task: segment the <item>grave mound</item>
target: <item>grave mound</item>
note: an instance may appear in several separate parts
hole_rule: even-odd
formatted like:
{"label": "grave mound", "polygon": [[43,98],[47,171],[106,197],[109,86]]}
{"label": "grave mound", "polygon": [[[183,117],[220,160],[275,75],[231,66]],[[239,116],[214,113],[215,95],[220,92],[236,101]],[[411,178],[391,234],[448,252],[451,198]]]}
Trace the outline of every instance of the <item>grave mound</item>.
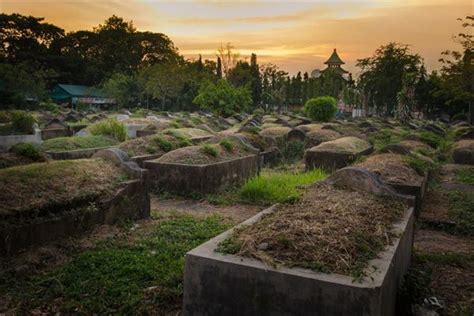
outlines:
{"label": "grave mound", "polygon": [[466,140],[461,140],[454,143],[453,150],[453,159],[455,163],[464,164],[474,165],[474,140],[472,139],[464,139]]}

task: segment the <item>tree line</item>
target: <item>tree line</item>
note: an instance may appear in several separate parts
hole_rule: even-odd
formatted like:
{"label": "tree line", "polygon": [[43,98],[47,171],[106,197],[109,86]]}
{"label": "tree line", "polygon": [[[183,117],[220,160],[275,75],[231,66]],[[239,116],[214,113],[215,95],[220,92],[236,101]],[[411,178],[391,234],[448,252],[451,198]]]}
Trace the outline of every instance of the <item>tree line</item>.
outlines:
{"label": "tree line", "polygon": [[402,119],[416,112],[430,116],[442,112],[450,114],[467,115],[473,98],[474,83],[472,58],[474,41],[468,29],[473,27],[474,15],[459,20],[464,30],[455,39],[460,45],[460,51],[442,52],[440,60],[443,65],[439,71],[427,72],[421,57],[411,51],[408,45],[397,43],[389,43],[378,48],[371,57],[358,60],[356,65],[361,70],[356,80],[329,69],[322,72],[317,78],[300,72],[293,76],[271,64],[259,65],[255,54],[251,55],[249,60],[240,56],[231,43],[217,48],[215,60],[186,60],[167,36],[161,33],[138,31],[132,23],[114,15],[91,30],[82,30],[68,33],[59,27],[46,22],[41,18],[16,14],[0,14],[0,106],[26,107],[48,98],[47,91],[58,83],[97,86],[115,99],[119,106],[130,108],[135,107],[155,108],[163,110],[194,110],[205,108],[224,115],[237,111],[249,111],[256,108],[280,110],[303,105],[308,99],[318,96],[332,96],[347,104],[383,115],[396,115]]}

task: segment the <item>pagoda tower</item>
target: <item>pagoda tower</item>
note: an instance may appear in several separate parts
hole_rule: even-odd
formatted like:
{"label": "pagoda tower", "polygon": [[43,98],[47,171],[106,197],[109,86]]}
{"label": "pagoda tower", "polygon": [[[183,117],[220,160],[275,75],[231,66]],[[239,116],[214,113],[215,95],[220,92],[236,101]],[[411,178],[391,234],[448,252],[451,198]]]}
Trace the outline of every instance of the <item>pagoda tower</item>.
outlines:
{"label": "pagoda tower", "polygon": [[323,64],[327,64],[327,68],[323,70],[323,72],[328,70],[329,68],[338,72],[342,75],[347,73],[349,72],[345,70],[341,67],[344,63],[345,64],[338,55],[336,50],[335,48],[332,54],[328,60]]}

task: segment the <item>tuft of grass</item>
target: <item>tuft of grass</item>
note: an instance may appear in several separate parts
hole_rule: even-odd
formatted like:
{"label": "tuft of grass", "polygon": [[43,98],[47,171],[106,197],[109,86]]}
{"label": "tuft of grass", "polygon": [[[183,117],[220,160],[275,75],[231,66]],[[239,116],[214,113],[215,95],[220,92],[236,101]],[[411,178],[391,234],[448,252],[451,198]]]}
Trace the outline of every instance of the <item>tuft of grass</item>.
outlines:
{"label": "tuft of grass", "polygon": [[104,147],[116,145],[118,142],[114,139],[104,136],[86,136],[82,137],[78,136],[66,137],[60,137],[46,140],[42,143],[41,148],[44,151],[62,151],[82,149]]}
{"label": "tuft of grass", "polygon": [[127,139],[127,130],[124,124],[120,122],[115,119],[110,119],[93,124],[89,128],[91,134],[96,136],[98,135],[107,136],[117,140],[117,141],[122,142]]}
{"label": "tuft of grass", "polygon": [[219,144],[226,150],[229,152],[231,152],[234,148],[234,146],[231,141],[227,139],[223,139]]}
{"label": "tuft of grass", "polygon": [[247,203],[262,205],[268,205],[276,203],[283,203],[296,201],[299,198],[303,191],[299,186],[311,184],[317,181],[324,179],[327,175],[325,172],[319,169],[315,169],[311,171],[299,173],[275,172],[263,172],[258,176],[251,179],[245,184],[242,187],[238,192],[240,199]]}
{"label": "tuft of grass", "polygon": [[420,154],[415,153],[407,156],[403,156],[403,160],[405,160],[418,174],[423,176],[427,174],[429,172],[435,169],[435,164],[429,160],[425,158]]}
{"label": "tuft of grass", "polygon": [[217,235],[229,227],[220,217],[212,216],[202,219],[186,215],[174,214],[136,240],[129,241],[110,239],[96,245],[94,249],[78,254],[73,260],[62,266],[24,280],[17,279],[13,277],[2,283],[5,291],[17,301],[23,309],[32,310],[36,308],[53,313],[70,314],[117,314],[121,315],[136,314],[164,313],[178,309],[180,305],[183,288],[184,257],[186,252]]}
{"label": "tuft of grass", "polygon": [[173,143],[168,140],[167,140],[164,138],[159,136],[153,139],[157,142],[159,147],[165,152],[168,152],[174,149]]}
{"label": "tuft of grass", "polygon": [[201,152],[202,152],[207,155],[214,157],[217,157],[219,154],[218,150],[212,146],[208,144],[205,144],[200,147]]}
{"label": "tuft of grass", "polygon": [[456,175],[458,180],[462,183],[469,184],[474,184],[474,168],[463,168],[458,170]]}

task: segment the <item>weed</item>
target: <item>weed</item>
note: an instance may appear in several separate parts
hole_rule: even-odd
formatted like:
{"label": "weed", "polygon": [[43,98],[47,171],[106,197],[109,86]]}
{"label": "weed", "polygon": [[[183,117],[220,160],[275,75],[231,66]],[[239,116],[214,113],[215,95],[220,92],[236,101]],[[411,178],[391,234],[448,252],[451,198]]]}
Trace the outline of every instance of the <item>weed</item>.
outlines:
{"label": "weed", "polygon": [[450,218],[455,221],[456,225],[455,229],[457,233],[467,235],[474,236],[474,195],[469,192],[455,191],[448,193],[449,205],[449,211],[448,213]]}
{"label": "weed", "polygon": [[164,152],[168,152],[174,149],[173,143],[169,141],[162,137],[158,136],[159,137],[154,138],[154,142],[155,140],[158,144],[158,145]]}
{"label": "weed", "polygon": [[41,145],[41,149],[45,151],[63,151],[80,149],[95,148],[111,146],[116,145],[117,141],[108,137],[104,136],[74,136],[70,137],[60,137],[47,140]]}
{"label": "weed", "polygon": [[258,176],[251,179],[239,190],[239,197],[246,203],[266,205],[277,203],[291,202],[297,200],[303,192],[299,186],[313,183],[326,177],[326,173],[319,169],[316,169],[308,172],[298,173],[272,172],[263,172]]}
{"label": "weed", "polygon": [[303,158],[305,150],[305,146],[304,142],[300,141],[294,141],[290,142],[286,142],[286,143],[282,150],[282,156],[285,162],[288,163],[293,163],[298,160]]}
{"label": "weed", "polygon": [[462,168],[457,171],[457,179],[461,182],[467,184],[474,184],[474,168]]}
{"label": "weed", "polygon": [[227,139],[223,139],[219,144],[226,150],[229,152],[231,152],[233,150],[234,146],[231,141]]}
{"label": "weed", "polygon": [[34,117],[30,114],[24,111],[13,111],[12,113],[11,111],[12,128],[15,132],[27,134],[31,134],[34,132],[33,127],[35,121]]}
{"label": "weed", "polygon": [[200,147],[201,152],[202,152],[207,155],[214,157],[217,157],[219,154],[218,150],[214,147],[208,144],[205,144]]}

